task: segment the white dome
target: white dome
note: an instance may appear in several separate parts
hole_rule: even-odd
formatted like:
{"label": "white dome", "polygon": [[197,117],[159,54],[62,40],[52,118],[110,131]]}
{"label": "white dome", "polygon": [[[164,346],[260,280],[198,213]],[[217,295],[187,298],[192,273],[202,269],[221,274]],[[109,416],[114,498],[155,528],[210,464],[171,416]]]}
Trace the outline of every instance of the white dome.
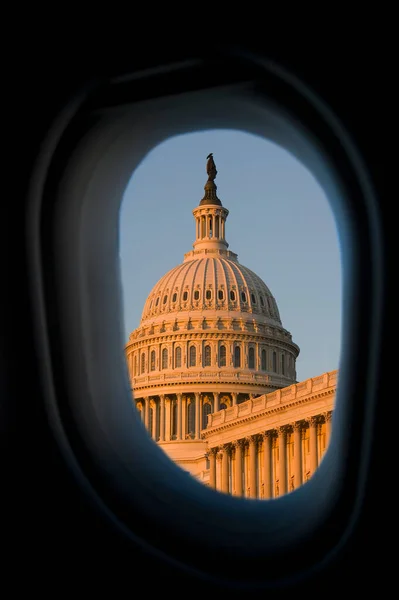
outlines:
{"label": "white dome", "polygon": [[180,318],[185,317],[182,313],[202,311],[218,311],[236,313],[242,313],[247,317],[251,314],[253,318],[262,322],[282,326],[277,305],[275,300],[266,284],[250,269],[240,264],[233,253],[226,250],[216,250],[218,256],[210,256],[204,250],[200,258],[192,258],[190,252],[183,263],[172,269],[161,278],[149,294],[143,310],[141,324],[148,320],[154,320],[159,321],[157,317],[170,318],[172,313],[179,313]]}
{"label": "white dome", "polygon": [[239,263],[237,255],[231,251],[225,237],[225,224],[229,212],[220,202],[213,179],[217,173],[212,160],[204,197],[193,211],[196,235],[192,250],[184,255],[183,262],[169,271],[156,283],[145,302],[139,327],[131,333],[126,348],[132,383],[136,397],[160,397],[164,394],[206,394],[224,393],[238,395],[238,402],[252,394],[261,394],[296,382],[295,362],[300,350],[282,325],[276,301],[265,283],[253,271]]}

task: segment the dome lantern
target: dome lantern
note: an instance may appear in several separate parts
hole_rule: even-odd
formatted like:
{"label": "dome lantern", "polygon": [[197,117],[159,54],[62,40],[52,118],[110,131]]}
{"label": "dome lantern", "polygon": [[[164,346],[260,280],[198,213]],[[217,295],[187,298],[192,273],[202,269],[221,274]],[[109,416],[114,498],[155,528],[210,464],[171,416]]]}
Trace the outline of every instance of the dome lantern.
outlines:
{"label": "dome lantern", "polygon": [[213,157],[213,153],[210,153],[207,158],[206,171],[207,169],[208,179],[204,187],[205,193],[198,207],[193,210],[193,214],[196,222],[196,239],[193,245],[194,250],[225,250],[229,247],[225,237],[225,224],[229,211],[223,207],[221,202],[217,195],[217,187],[214,182],[217,172],[215,163]]}

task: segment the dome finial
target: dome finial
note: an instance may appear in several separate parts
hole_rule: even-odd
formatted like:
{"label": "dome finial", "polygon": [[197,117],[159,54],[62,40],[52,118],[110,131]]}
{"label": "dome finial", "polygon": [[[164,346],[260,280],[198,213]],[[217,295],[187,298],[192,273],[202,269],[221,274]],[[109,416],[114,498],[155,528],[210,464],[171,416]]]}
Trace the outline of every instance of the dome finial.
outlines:
{"label": "dome finial", "polygon": [[210,153],[207,157],[207,162],[206,169],[208,176],[208,181],[212,181],[216,178],[217,172],[216,166],[213,157],[213,153]]}
{"label": "dome finial", "polygon": [[213,157],[213,153],[209,153],[207,157],[206,170],[208,175],[208,179],[204,187],[205,194],[200,203],[200,205],[208,204],[217,205],[221,206],[221,202],[216,193],[217,187],[213,180],[216,178],[217,172],[216,166]]}

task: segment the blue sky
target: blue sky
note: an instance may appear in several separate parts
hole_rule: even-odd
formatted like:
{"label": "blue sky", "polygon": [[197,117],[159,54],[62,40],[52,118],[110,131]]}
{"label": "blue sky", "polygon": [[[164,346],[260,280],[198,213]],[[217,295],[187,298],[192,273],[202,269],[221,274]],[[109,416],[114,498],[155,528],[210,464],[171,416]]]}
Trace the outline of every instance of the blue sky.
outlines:
{"label": "blue sky", "polygon": [[334,216],[324,192],[311,173],[294,157],[284,149],[264,139],[244,132],[228,130],[210,130],[171,138],[153,149],[136,169],[126,189],[120,213],[120,250],[126,342],[131,331],[139,326],[144,303],[152,288],[165,273],[182,262],[184,253],[190,251],[195,238],[195,226],[192,212],[203,196],[206,179],[206,156],[213,151],[218,173],[215,181],[222,204],[229,210],[226,226],[226,237],[230,250],[238,254],[239,262],[257,273],[267,285],[277,301],[283,326],[290,332],[301,350],[297,362],[297,376],[300,381],[338,368],[341,342],[341,308],[342,282],[340,250]]}

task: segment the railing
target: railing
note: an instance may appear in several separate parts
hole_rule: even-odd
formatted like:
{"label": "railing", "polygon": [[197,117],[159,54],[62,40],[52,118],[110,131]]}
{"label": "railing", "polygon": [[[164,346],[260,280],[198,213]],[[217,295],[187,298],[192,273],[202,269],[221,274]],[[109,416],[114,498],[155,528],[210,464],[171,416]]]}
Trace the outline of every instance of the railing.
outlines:
{"label": "railing", "polygon": [[230,421],[266,410],[280,404],[287,402],[291,402],[296,399],[330,388],[336,387],[338,371],[328,372],[320,376],[306,380],[297,384],[263,395],[212,414],[208,415],[208,419],[207,428],[214,427]]}
{"label": "railing", "polygon": [[169,372],[164,374],[152,375],[146,375],[134,377],[132,380],[133,387],[141,387],[149,385],[153,383],[173,381],[185,381],[193,379],[198,380],[206,380],[213,379],[226,381],[227,380],[234,381],[267,383],[271,381],[271,377],[268,375],[263,375],[259,373],[245,373],[234,371],[210,371],[203,370],[199,371],[187,371],[183,373],[173,373]]}

